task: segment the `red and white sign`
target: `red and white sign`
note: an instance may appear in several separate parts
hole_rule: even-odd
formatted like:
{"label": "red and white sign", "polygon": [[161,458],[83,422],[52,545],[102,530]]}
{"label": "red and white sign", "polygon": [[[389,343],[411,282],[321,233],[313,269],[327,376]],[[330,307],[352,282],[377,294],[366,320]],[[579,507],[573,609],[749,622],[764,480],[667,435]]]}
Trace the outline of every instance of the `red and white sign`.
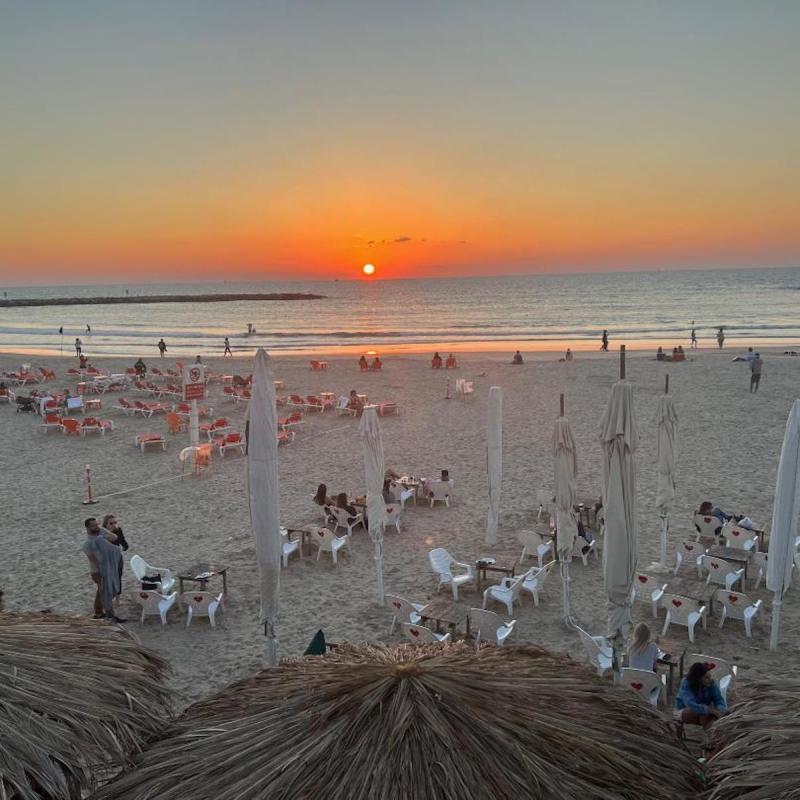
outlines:
{"label": "red and white sign", "polygon": [[205,369],[204,365],[198,364],[184,366],[183,371],[183,392],[185,401],[197,400],[201,400],[205,398]]}

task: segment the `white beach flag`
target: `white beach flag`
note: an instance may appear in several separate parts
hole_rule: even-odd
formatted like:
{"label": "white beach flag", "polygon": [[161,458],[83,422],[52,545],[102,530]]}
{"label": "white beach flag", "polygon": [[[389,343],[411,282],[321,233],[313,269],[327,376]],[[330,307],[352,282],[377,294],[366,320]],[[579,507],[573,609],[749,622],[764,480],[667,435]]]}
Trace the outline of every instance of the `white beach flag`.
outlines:
{"label": "white beach flag", "polygon": [[261,607],[260,616],[267,638],[267,654],[270,665],[277,665],[277,639],[275,629],[279,601],[282,546],[280,524],[276,405],[271,361],[266,352],[260,347],[256,353],[251,396],[247,414],[247,480],[251,522],[259,571]]}
{"label": "white beach flag", "polygon": [[768,589],[773,592],[773,606],[770,645],[770,649],[775,650],[778,644],[780,617],[783,594],[790,586],[798,531],[798,518],[800,514],[800,400],[795,400],[788,417],[780,457],[776,482],[768,556],[768,563],[766,584]]}
{"label": "white beach flag", "polygon": [[657,480],[656,506],[661,522],[660,561],[660,569],[666,569],[668,531],[669,527],[669,513],[676,493],[675,468],[677,457],[677,438],[678,418],[672,396],[666,393],[660,396],[656,415],[657,433],[657,452],[656,456],[658,473]]}
{"label": "white beach flag", "polygon": [[503,466],[502,459],[503,397],[501,387],[493,386],[489,389],[488,408],[487,457],[488,497],[489,497],[486,534],[485,541],[487,545],[495,545],[497,541],[497,533],[499,521]]}
{"label": "white beach flag", "polygon": [[359,429],[362,440],[367,496],[368,531],[373,543],[373,554],[376,577],[376,595],[378,604],[384,605],[383,567],[383,533],[385,513],[385,505],[383,497],[383,487],[385,471],[384,455],[381,432],[376,407],[366,407],[362,415]]}

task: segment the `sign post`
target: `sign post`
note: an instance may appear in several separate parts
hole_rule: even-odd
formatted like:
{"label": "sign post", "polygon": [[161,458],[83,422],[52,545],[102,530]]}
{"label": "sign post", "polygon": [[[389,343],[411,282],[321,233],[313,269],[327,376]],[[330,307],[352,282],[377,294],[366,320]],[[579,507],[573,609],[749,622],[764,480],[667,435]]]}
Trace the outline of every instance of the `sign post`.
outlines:
{"label": "sign post", "polygon": [[205,398],[205,367],[200,364],[183,366],[183,386],[184,400],[191,403],[191,409],[189,430],[190,436],[190,445],[197,447],[199,443],[199,422],[197,401]]}

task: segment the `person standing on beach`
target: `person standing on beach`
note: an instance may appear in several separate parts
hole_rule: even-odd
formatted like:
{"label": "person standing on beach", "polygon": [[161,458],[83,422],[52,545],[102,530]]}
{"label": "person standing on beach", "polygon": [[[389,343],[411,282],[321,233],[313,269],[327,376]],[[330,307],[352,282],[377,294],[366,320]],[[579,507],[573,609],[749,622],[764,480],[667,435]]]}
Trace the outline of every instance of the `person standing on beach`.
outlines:
{"label": "person standing on beach", "polygon": [[[104,517],[102,526],[103,530],[113,535],[116,540],[111,543],[119,546],[123,552],[129,550],[129,544],[125,538],[124,534],[116,519],[116,515],[110,514]],[[121,585],[124,560],[120,558],[119,567],[119,580]],[[107,537],[111,541],[110,537]]]}
{"label": "person standing on beach", "polygon": [[723,326],[718,329],[717,340],[719,349],[723,348],[724,341],[725,339]]}
{"label": "person standing on beach", "polygon": [[86,329],[87,334],[90,335],[91,335],[91,328],[90,324],[87,324]]}
{"label": "person standing on beach", "polygon": [[226,336],[224,339],[224,351],[223,356],[232,356],[232,352],[230,347],[229,338]]}
{"label": "person standing on beach", "polygon": [[695,322],[696,321],[692,320],[691,335],[691,348],[696,350],[697,346],[697,340],[696,333]]}
{"label": "person standing on beach", "polygon": [[601,345],[601,351],[608,352],[608,345],[609,341],[608,336],[608,331],[604,329],[602,334]]}
{"label": "person standing on beach", "polygon": [[755,353],[755,357],[750,364],[751,371],[750,386],[750,393],[757,393],[758,391],[763,364],[762,360],[759,353]]}
{"label": "person standing on beach", "polygon": [[75,342],[76,357],[80,358],[82,350],[82,343],[80,339],[81,338],[76,337]]}
{"label": "person standing on beach", "polygon": [[167,350],[167,346],[162,336],[157,345],[160,353],[160,357],[163,358]]}
{"label": "person standing on beach", "polygon": [[96,587],[94,602],[94,619],[107,618],[117,623],[121,623],[127,621],[116,616],[113,607],[113,599],[120,594],[120,564],[122,557],[120,549],[106,537],[96,518],[85,519],[87,538],[82,548],[89,561],[91,578]]}

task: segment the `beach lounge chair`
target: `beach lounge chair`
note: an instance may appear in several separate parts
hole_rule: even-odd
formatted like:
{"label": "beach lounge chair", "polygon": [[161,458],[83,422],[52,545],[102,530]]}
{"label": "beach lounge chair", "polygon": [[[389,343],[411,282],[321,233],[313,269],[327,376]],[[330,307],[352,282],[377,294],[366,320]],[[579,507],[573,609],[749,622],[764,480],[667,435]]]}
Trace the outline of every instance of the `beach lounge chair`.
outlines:
{"label": "beach lounge chair", "polygon": [[346,509],[331,505],[326,508],[332,518],[335,520],[334,531],[339,528],[346,528],[348,535],[351,535],[354,527],[361,525],[364,529],[364,518],[362,513],[358,513],[352,517]]}
{"label": "beach lounge chair", "polygon": [[134,404],[123,397],[119,397],[116,403],[113,407],[113,409],[122,411],[126,416],[131,416],[136,414],[137,410]]}
{"label": "beach lounge chair", "polygon": [[144,453],[146,448],[155,448],[160,447],[162,451],[166,450],[167,442],[161,434],[153,433],[142,433],[135,436],[135,446],[140,448],[142,453]]}
{"label": "beach lounge chair", "polygon": [[383,522],[384,529],[393,524],[399,534],[401,532],[400,525],[400,521],[402,510],[400,505],[387,505],[385,508],[385,512]]}
{"label": "beach lounge chair", "polygon": [[527,578],[531,577],[532,572],[537,568],[534,568],[521,575],[514,577],[503,577],[499,585],[490,586],[484,591],[483,598],[483,606],[484,610],[490,600],[506,605],[509,616],[513,615],[513,604],[520,600],[519,596],[522,589],[523,581]]}
{"label": "beach lounge chair", "polygon": [[432,509],[436,502],[444,503],[449,509],[451,502],[451,498],[455,481],[451,480],[447,481],[436,480],[427,482],[429,502]]}
{"label": "beach lounge chair", "polygon": [[287,403],[291,407],[303,409],[305,408],[307,404],[306,399],[299,395],[295,394],[290,394]]}
{"label": "beach lounge chair", "polygon": [[67,418],[62,418],[61,422],[61,426],[63,433],[69,436],[73,435],[78,437],[81,433],[80,424],[78,420]]}
{"label": "beach lounge chair", "polygon": [[288,562],[289,556],[295,553],[300,556],[300,540],[290,540],[288,536],[288,531],[284,529],[281,529],[282,547],[282,562],[283,568],[288,568]]}
{"label": "beach lounge chair", "polygon": [[686,653],[683,660],[684,669],[687,673],[694,663],[702,663],[708,668],[711,678],[716,682],[724,700],[727,704],[727,696],[738,675],[738,667],[723,659],[710,655],[694,653]]}
{"label": "beach lounge chair", "polygon": [[629,668],[622,668],[621,673],[621,685],[633,690],[649,703],[654,709],[658,708],[659,702],[666,690],[666,675],[659,675],[652,671]]}
{"label": "beach lounge chair", "polygon": [[744,573],[744,568],[735,569],[730,563],[722,559],[708,555],[702,556],[702,567],[708,571],[707,583],[714,583],[722,585],[729,590],[741,579]]}
{"label": "beach lounge chair", "polygon": [[327,406],[323,403],[321,399],[312,395],[306,397],[303,408],[308,411],[315,411],[322,414]]}
{"label": "beach lounge chair", "polygon": [[758,549],[759,537],[758,533],[755,531],[739,527],[731,520],[723,526],[721,533],[727,547],[753,552]]}
{"label": "beach lounge chair", "polygon": [[81,435],[84,436],[88,433],[98,433],[105,436],[106,431],[114,429],[113,421],[109,420],[102,420],[91,417],[87,417],[81,421],[80,426]]}
{"label": "beach lounge chair", "polygon": [[295,431],[291,430],[286,431],[279,431],[277,434],[277,445],[280,446],[291,444],[294,440],[295,436]]}
{"label": "beach lounge chair", "polygon": [[743,621],[747,639],[752,638],[752,623],[762,606],[762,600],[752,601],[750,597],[743,593],[721,589],[716,592],[715,599],[722,605],[722,612],[719,627],[722,628],[725,622],[729,618]]}
{"label": "beach lounge chair", "polygon": [[[456,561],[445,548],[437,548],[429,552],[429,561],[431,569],[438,579],[437,592],[444,586],[449,585],[452,591],[453,599],[458,602],[458,595],[459,587],[466,584],[475,582],[476,576],[471,565]],[[453,573],[453,568],[457,568],[466,572]]]}
{"label": "beach lounge chair", "polygon": [[683,541],[676,551],[676,564],[674,574],[677,575],[681,567],[684,563],[695,567],[699,578],[702,577],[702,559],[707,553],[707,549],[698,542]]}
{"label": "beach lounge chair", "polygon": [[653,618],[657,618],[661,598],[667,588],[667,584],[663,583],[644,573],[636,572],[634,575],[633,586],[631,592],[631,602],[635,601],[650,604]]}
{"label": "beach lounge chair", "polygon": [[538,532],[523,530],[518,535],[518,542],[524,546],[518,563],[523,564],[526,558],[537,557],[539,568],[543,567],[543,559],[549,553],[552,559],[553,554],[554,542],[552,538],[546,542]]}
{"label": "beach lounge chair", "polygon": [[324,361],[310,360],[310,367],[311,371],[326,371],[328,368],[328,362]]}
{"label": "beach lounge chair", "polygon": [[661,604],[666,610],[665,622],[660,636],[666,636],[671,624],[687,627],[689,639],[693,644],[696,624],[701,621],[705,624],[707,607],[696,600],[683,596],[664,592],[661,599]]}
{"label": "beach lounge chair", "polygon": [[538,608],[539,602],[539,594],[546,580],[551,573],[556,562],[552,560],[540,568],[528,570],[525,574],[522,589],[531,593],[534,601],[534,606]]}
{"label": "beach lounge chair", "polygon": [[421,619],[419,613],[425,605],[411,602],[401,597],[387,594],[385,597],[385,605],[393,615],[389,633],[392,635],[397,624],[409,623],[414,624],[420,623]]}
{"label": "beach lounge chair", "polygon": [[0,402],[6,403],[10,403],[11,398],[10,397],[9,390],[5,387],[0,388]]}
{"label": "beach lounge chair", "polygon": [[510,635],[515,631],[516,619],[505,622],[501,616],[492,611],[472,607],[469,611],[470,632],[476,641],[476,650],[480,648],[480,643],[484,641],[496,646],[503,646]]}
{"label": "beach lounge chair", "polygon": [[187,610],[187,620],[186,627],[189,627],[194,617],[199,616],[204,616],[208,617],[212,628],[216,628],[216,616],[217,612],[222,610],[223,592],[216,595],[211,592],[205,591],[187,591],[180,594],[181,604],[185,606]]}
{"label": "beach lounge chair", "polygon": [[612,670],[613,664],[613,650],[609,641],[603,636],[593,636],[580,627],[575,626],[590,662],[595,668],[599,676],[602,677],[608,672]]}
{"label": "beach lounge chair", "polygon": [[277,421],[279,427],[283,430],[288,430],[305,422],[302,416],[302,412],[296,411],[285,417],[279,417]]}
{"label": "beach lounge chair", "polygon": [[401,629],[404,635],[412,642],[417,644],[430,643],[440,643],[449,642],[451,637],[449,633],[443,634],[436,633],[428,628],[422,626],[409,623],[401,623]]}
{"label": "beach lounge chair", "polygon": [[226,434],[218,445],[218,450],[221,456],[225,457],[227,451],[232,450],[238,450],[243,456],[245,453],[246,443],[241,433],[234,432]]}
{"label": "beach lounge chair", "polygon": [[167,615],[170,609],[175,605],[178,596],[177,592],[173,592],[169,595],[164,595],[154,590],[143,590],[141,589],[133,593],[133,598],[141,607],[142,611],[141,613],[140,624],[144,624],[146,616],[153,615],[159,615],[162,626],[167,624]]}
{"label": "beach lounge chair", "polygon": [[715,515],[702,515],[695,513],[693,517],[694,526],[697,532],[696,540],[712,538],[718,538],[722,529],[722,523]]}
{"label": "beach lounge chair", "polygon": [[318,546],[317,561],[319,561],[320,557],[323,552],[329,552],[334,565],[338,565],[338,560],[337,555],[338,551],[345,548],[349,551],[350,535],[338,536],[327,528],[318,528],[313,535],[313,541]]}
{"label": "beach lounge chair", "polygon": [[50,430],[62,430],[62,418],[57,414],[46,414],[42,423],[41,428],[45,433]]}
{"label": "beach lounge chair", "polygon": [[[139,555],[133,555],[130,560],[130,567],[138,582],[146,584],[151,583],[155,585],[155,589],[162,595],[166,594],[172,591],[176,581],[171,570],[167,568],[161,568],[155,567],[149,564]],[[152,578],[156,580],[146,580]]]}

